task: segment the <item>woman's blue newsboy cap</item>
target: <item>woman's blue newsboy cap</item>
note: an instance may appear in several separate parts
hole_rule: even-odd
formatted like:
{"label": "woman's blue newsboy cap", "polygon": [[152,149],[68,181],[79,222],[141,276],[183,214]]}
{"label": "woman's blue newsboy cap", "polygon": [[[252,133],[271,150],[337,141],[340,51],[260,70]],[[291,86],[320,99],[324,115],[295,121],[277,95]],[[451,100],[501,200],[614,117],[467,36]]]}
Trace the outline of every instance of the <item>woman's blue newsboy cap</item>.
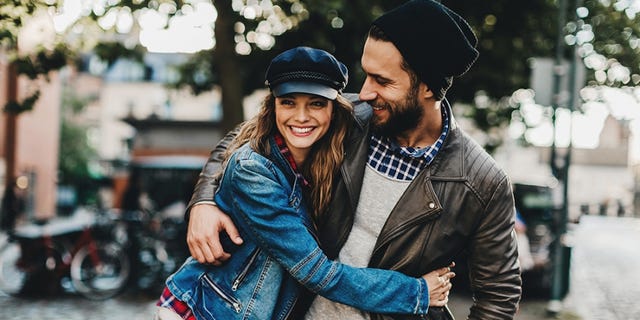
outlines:
{"label": "woman's blue newsboy cap", "polygon": [[339,61],[332,55],[324,50],[307,47],[297,47],[283,52],[274,58],[271,62],[266,72],[266,85],[269,86],[273,94],[277,97],[288,94],[295,93],[304,93],[317,95],[332,100],[336,99],[337,95],[344,89],[348,81],[348,70],[344,64]]}

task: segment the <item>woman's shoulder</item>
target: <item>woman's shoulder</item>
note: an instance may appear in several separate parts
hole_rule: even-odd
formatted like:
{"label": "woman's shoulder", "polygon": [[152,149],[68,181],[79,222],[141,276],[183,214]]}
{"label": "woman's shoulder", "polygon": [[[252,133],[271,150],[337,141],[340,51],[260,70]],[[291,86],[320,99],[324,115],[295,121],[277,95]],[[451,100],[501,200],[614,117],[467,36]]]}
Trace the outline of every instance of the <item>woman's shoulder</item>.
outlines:
{"label": "woman's shoulder", "polygon": [[234,151],[226,166],[223,180],[240,189],[247,188],[249,190],[268,181],[276,181],[280,184],[287,180],[286,174],[277,163],[253,149],[248,145],[244,145]]}
{"label": "woman's shoulder", "polygon": [[252,148],[250,143],[246,143],[233,152],[229,161],[228,166],[233,167],[239,168],[244,167],[272,167],[272,161]]}

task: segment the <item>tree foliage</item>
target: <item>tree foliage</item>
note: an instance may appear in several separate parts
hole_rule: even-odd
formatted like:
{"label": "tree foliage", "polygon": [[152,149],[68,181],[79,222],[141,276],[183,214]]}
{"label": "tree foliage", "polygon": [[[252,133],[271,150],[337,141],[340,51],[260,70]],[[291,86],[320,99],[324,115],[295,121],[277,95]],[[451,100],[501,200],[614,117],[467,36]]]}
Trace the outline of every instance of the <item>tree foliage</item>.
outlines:
{"label": "tree foliage", "polygon": [[[638,10],[638,3],[634,1],[622,1],[586,0],[584,4],[589,11],[588,16],[584,21],[592,33],[593,40],[581,49],[581,54],[585,59],[586,65],[594,71],[589,74],[589,84],[597,84],[617,87],[624,86],[637,86],[640,82],[640,17]],[[581,28],[578,24],[575,28]]]}
{"label": "tree foliage", "polygon": [[[362,46],[371,21],[384,12],[404,2],[404,0],[212,0],[218,14],[215,23],[215,48],[194,54],[181,70],[181,79],[173,86],[188,86],[197,94],[217,86],[221,89],[223,112],[227,129],[243,119],[241,104],[244,95],[264,86],[264,72],[271,58],[283,50],[300,45],[314,46],[329,51],[346,63],[350,71],[350,79],[347,91],[357,92],[364,79],[359,63]],[[468,113],[478,124],[481,129],[509,122],[509,111],[518,107],[509,97],[518,89],[529,87],[530,59],[538,56],[554,57],[558,41],[558,7],[560,0],[534,0],[525,2],[498,0],[488,2],[443,0],[442,2],[467,19],[478,36],[480,56],[476,64],[465,76],[455,80],[448,97],[452,100],[475,104],[479,92],[490,100],[489,107],[472,109]],[[588,70],[589,84],[620,86],[636,85],[640,80],[640,19],[637,15],[635,1],[585,0],[565,0],[567,4],[567,23],[562,30],[565,57],[570,57],[575,45]],[[104,2],[104,7],[87,10],[78,23],[97,22],[113,11],[138,17],[142,11],[154,10],[167,16],[167,21],[193,9],[196,2],[205,0],[122,0]],[[0,8],[0,41],[7,47],[16,42],[17,30],[22,27],[26,17],[37,14],[38,8],[58,6],[62,1],[42,1],[10,0]],[[114,30],[101,30],[111,36],[96,37],[94,33],[80,41],[86,45],[92,37],[103,39],[105,43],[93,48],[106,62],[128,54],[139,58],[139,47],[122,41]],[[24,72],[47,72],[45,68],[30,67],[26,62]],[[581,16],[576,17],[576,7],[583,8]]]}
{"label": "tree foliage", "polygon": [[[8,0],[0,6],[0,50],[7,55],[18,74],[27,76],[32,81],[42,76],[47,81],[49,72],[60,69],[69,63],[69,59],[73,59],[74,53],[61,43],[56,35],[42,32],[42,26],[48,22],[47,8],[54,8],[58,3],[50,1]],[[6,112],[17,114],[31,110],[40,96],[39,90],[35,88],[19,101],[15,100],[7,101],[3,109]],[[21,38],[26,36],[33,38],[36,43],[27,43]],[[30,48],[23,48],[27,44]]]}
{"label": "tree foliage", "polygon": [[[456,80],[449,94],[449,99],[473,103],[477,92],[481,91],[493,101],[493,108],[484,108],[482,112],[470,113],[481,129],[496,125],[496,120],[509,121],[508,112],[514,108],[504,104],[505,98],[519,88],[528,87],[530,73],[528,61],[531,57],[554,55],[557,13],[556,2],[547,0],[530,1],[524,4],[503,0],[498,0],[486,3],[443,1],[467,19],[479,37],[480,59],[466,76]],[[242,87],[245,94],[263,86],[264,71],[270,59],[278,53],[293,46],[306,45],[324,49],[334,54],[350,68],[350,80],[346,91],[357,92],[365,79],[360,67],[361,52],[368,28],[373,20],[384,12],[404,2],[399,0],[391,1],[372,0],[334,1],[307,0],[303,2],[306,12],[305,19],[294,28],[276,37],[275,45],[267,52],[260,50],[254,46],[250,56],[237,56],[240,68],[234,72],[241,76]],[[217,70],[212,54],[196,55],[195,60],[184,69],[182,84],[189,85],[196,93],[225,81],[227,76]],[[235,14],[236,21],[241,21],[245,27],[243,37],[261,23],[260,19],[246,20],[240,11]],[[197,67],[211,67],[205,72]]]}

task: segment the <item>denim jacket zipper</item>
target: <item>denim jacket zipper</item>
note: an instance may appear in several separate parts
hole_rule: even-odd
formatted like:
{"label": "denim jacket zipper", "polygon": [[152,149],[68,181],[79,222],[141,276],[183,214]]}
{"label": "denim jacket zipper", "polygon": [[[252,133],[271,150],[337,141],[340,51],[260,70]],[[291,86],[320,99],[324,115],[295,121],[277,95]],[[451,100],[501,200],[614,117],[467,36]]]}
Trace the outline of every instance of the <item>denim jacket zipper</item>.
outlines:
{"label": "denim jacket zipper", "polygon": [[256,258],[261,251],[262,250],[258,247],[250,257],[246,265],[238,276],[237,276],[232,285],[232,291],[236,291],[239,286],[247,275],[250,268],[253,264]]}
{"label": "denim jacket zipper", "polygon": [[232,306],[237,313],[240,313],[242,308],[241,303],[227,294],[217,285],[205,274],[203,278],[212,289],[224,300]]}

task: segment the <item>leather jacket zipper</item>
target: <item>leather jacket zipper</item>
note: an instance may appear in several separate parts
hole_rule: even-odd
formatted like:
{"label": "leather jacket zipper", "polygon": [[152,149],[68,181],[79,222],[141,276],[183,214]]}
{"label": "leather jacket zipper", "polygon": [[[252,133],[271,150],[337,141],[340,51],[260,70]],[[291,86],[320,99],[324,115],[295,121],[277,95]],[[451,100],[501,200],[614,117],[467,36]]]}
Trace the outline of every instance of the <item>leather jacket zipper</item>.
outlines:
{"label": "leather jacket zipper", "polygon": [[394,230],[392,232],[388,233],[386,237],[379,242],[375,247],[373,251],[372,258],[380,248],[384,246],[399,235],[405,230],[413,226],[432,220],[436,218],[440,212],[439,211],[425,216],[421,216],[418,218],[400,225]]}
{"label": "leather jacket zipper", "polygon": [[257,248],[252,254],[248,260],[245,266],[241,272],[236,278],[233,282],[231,290],[236,291],[239,286],[247,275],[250,268],[253,264],[256,258],[261,251],[261,249]]}
{"label": "leather jacket zipper", "polygon": [[[438,209],[434,210],[428,210],[424,212],[424,214],[417,216],[415,219],[407,221],[404,223],[399,225],[394,229],[387,233],[384,238],[378,238],[378,241],[374,247],[372,257],[376,255],[376,254],[379,249],[387,244],[399,235],[405,230],[413,226],[433,220],[440,216],[442,209]],[[427,176],[425,182],[431,194],[436,195],[432,187],[430,182],[431,178]],[[437,197],[435,197],[433,201],[437,201]],[[393,211],[392,211],[390,215],[393,215]],[[428,173],[428,171],[422,171],[424,172]],[[431,225],[430,231],[433,227]],[[420,175],[416,179],[422,176]],[[381,232],[380,237],[382,234],[382,230]]]}
{"label": "leather jacket zipper", "polygon": [[216,284],[205,274],[203,278],[207,283],[221,298],[232,306],[237,313],[240,313],[242,308],[241,303],[227,294]]}

